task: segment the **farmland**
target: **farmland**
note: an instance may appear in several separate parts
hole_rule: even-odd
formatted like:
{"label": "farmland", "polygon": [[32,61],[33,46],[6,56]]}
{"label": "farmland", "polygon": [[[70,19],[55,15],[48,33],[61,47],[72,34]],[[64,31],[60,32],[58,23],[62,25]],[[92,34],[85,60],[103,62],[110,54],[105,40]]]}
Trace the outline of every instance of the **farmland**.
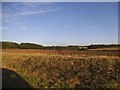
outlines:
{"label": "farmland", "polygon": [[[31,87],[36,88],[120,88],[120,58],[117,51],[102,51],[90,50],[86,51],[72,50],[50,50],[26,49],[3,49],[2,52],[2,68],[5,68],[11,70],[15,72],[23,78]],[[6,77],[5,77],[3,74],[3,78],[8,78]],[[13,78],[17,78],[15,77],[10,77]]]}

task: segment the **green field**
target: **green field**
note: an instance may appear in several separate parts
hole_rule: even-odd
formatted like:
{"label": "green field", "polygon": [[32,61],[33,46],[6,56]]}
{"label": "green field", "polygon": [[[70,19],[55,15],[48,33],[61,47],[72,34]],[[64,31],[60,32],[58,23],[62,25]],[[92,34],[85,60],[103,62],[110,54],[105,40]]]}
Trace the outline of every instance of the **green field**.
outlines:
{"label": "green field", "polygon": [[[11,49],[7,49],[2,51],[2,68],[4,68],[13,71],[19,75],[23,80],[29,84],[29,86],[27,84],[21,83],[27,86],[24,86],[27,87],[32,86],[30,87],[35,88],[93,88],[115,88],[119,89],[120,87],[120,57],[118,56],[118,52],[96,51],[83,51],[65,50],[61,51],[55,50],[27,50],[17,49],[19,50],[14,49],[10,50]],[[9,76],[8,73],[3,72],[3,86],[6,87],[16,87],[17,89],[17,85],[12,85],[12,81],[19,83],[20,79],[15,76],[14,74]],[[25,88],[21,85],[21,88]]]}

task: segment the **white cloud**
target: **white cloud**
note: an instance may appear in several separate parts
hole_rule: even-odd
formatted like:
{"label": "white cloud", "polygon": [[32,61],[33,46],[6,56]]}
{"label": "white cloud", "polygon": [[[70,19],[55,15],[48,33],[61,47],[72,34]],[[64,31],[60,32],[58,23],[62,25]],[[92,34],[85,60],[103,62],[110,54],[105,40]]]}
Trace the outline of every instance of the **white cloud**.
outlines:
{"label": "white cloud", "polygon": [[0,0],[3,2],[119,2],[119,0]]}
{"label": "white cloud", "polygon": [[16,21],[19,17],[24,16],[35,15],[45,13],[57,11],[63,8],[61,7],[59,7],[55,5],[57,3],[53,2],[16,2],[18,3],[14,2],[13,3],[11,2],[7,3],[5,2],[3,3],[2,12],[2,16],[3,22],[8,23],[12,22],[11,21],[11,20],[15,20],[16,18]]}
{"label": "white cloud", "polygon": [[0,29],[4,30],[8,30],[10,28],[6,27],[0,27]]}
{"label": "white cloud", "polygon": [[26,26],[22,26],[21,28],[20,26],[21,30],[26,30],[30,29]]}
{"label": "white cloud", "polygon": [[39,10],[35,9],[30,10],[26,10],[19,13],[19,15],[23,15],[21,16],[28,15],[39,14],[48,12],[52,12],[57,10],[61,8],[46,8],[48,9],[43,9]]}
{"label": "white cloud", "polygon": [[29,2],[27,3],[10,3],[12,4],[8,3],[11,5],[7,6],[4,6],[3,4],[3,14],[5,17],[9,17],[22,16],[26,15],[39,14],[44,13],[51,12],[61,9],[61,7],[56,7],[55,8],[54,3],[50,3],[46,2],[42,3]]}

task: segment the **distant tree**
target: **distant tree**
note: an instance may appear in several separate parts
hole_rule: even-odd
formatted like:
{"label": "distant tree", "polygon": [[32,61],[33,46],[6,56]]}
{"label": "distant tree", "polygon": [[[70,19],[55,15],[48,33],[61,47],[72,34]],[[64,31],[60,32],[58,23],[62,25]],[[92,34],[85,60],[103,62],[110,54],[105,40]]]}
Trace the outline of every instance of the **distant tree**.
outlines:
{"label": "distant tree", "polygon": [[107,45],[103,44],[100,45],[100,44],[96,45],[92,45],[88,46],[88,49],[92,49],[103,48],[107,48],[116,47],[120,47],[120,45],[118,44],[111,44]]}
{"label": "distant tree", "polygon": [[10,42],[1,42],[2,48],[5,49],[15,48],[19,48],[19,44],[18,43]]}
{"label": "distant tree", "polygon": [[69,50],[78,50],[79,46],[74,46],[70,45],[72,46],[67,46],[66,49]]}
{"label": "distant tree", "polygon": [[[15,48],[19,49],[17,48],[24,49],[36,49],[51,50],[79,50],[81,46],[70,45],[68,46],[43,46],[38,44],[30,43],[20,43],[20,44],[13,42],[0,42],[0,47],[1,49],[1,45],[3,49],[7,49],[14,48],[15,50]],[[98,44],[94,45],[84,46],[81,47],[86,47],[86,48],[81,48],[84,49],[88,48],[89,49],[105,48],[118,47],[120,48],[120,44],[111,44],[107,45],[103,44]]]}
{"label": "distant tree", "polygon": [[21,43],[20,46],[21,49],[43,49],[43,46],[41,45],[30,43]]}

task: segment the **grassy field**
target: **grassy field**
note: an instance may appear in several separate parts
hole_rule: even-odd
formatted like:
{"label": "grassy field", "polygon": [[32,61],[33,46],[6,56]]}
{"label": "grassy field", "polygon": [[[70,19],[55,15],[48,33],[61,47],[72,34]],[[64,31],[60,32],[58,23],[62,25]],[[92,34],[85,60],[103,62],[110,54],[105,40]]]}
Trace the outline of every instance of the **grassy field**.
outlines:
{"label": "grassy field", "polygon": [[105,51],[106,50],[111,51],[120,50],[120,48],[119,47],[115,47],[111,48],[112,47],[108,48],[103,48],[91,49],[89,50],[101,50]]}
{"label": "grassy field", "polygon": [[[118,88],[119,90],[120,86],[120,58],[117,51],[111,52],[113,51],[97,51],[93,50],[89,51],[67,50],[59,50],[61,51],[55,50],[27,50],[19,49],[21,50],[11,49],[7,49],[2,51],[2,68],[5,68],[11,70],[15,72],[23,78],[31,87],[36,88],[93,88]],[[7,81],[7,75],[4,74],[3,77],[4,79],[5,77]],[[16,78],[14,75],[10,78]],[[16,80],[16,82],[19,82],[19,80]]]}

